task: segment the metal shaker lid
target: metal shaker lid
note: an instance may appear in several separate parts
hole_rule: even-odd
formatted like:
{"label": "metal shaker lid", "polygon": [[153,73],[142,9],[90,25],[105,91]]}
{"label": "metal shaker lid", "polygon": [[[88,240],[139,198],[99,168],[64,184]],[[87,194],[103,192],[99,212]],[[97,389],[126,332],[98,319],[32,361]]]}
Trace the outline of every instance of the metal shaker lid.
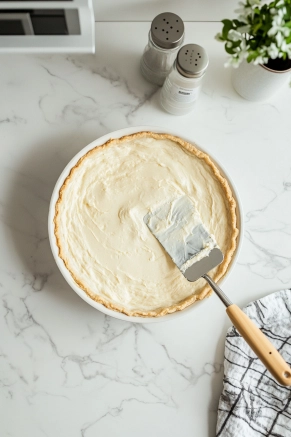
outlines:
{"label": "metal shaker lid", "polygon": [[162,13],[155,17],[151,25],[151,34],[153,42],[158,46],[165,49],[171,49],[177,47],[182,44],[184,37],[184,24],[181,18],[177,15],[173,13],[168,12]]}
{"label": "metal shaker lid", "polygon": [[199,45],[195,44],[187,44],[182,47],[178,52],[176,65],[177,69],[181,75],[192,78],[195,77],[199,77],[203,75],[209,63],[208,56],[204,48]]}

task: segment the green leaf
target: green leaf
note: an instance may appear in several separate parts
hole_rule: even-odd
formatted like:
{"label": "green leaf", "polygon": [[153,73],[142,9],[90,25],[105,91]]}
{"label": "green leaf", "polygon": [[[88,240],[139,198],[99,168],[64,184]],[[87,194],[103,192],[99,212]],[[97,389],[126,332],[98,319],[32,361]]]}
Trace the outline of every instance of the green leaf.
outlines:
{"label": "green leaf", "polygon": [[224,24],[222,32],[222,36],[226,41],[229,32],[232,28],[233,30],[233,22],[231,20],[225,19],[226,20],[222,20],[223,25]]}
{"label": "green leaf", "polygon": [[257,58],[258,56],[258,52],[254,51],[252,52],[250,52],[247,58],[247,62],[251,62]]}
{"label": "green leaf", "polygon": [[260,15],[260,10],[258,8],[254,8],[256,9],[253,9],[253,14],[256,15]]}
{"label": "green leaf", "polygon": [[258,30],[262,27],[262,23],[260,21],[259,23],[255,25],[256,26],[252,29],[252,33],[255,34],[256,34]]}
{"label": "green leaf", "polygon": [[227,47],[226,43],[225,45],[225,49],[227,53],[232,55],[236,53],[233,49],[231,46],[231,48]]}
{"label": "green leaf", "polygon": [[232,47],[233,49],[239,47],[240,47],[242,41],[240,40],[235,42],[232,41]]}
{"label": "green leaf", "polygon": [[253,39],[249,40],[249,45],[251,50],[256,50],[258,46],[258,41],[256,39]]}
{"label": "green leaf", "polygon": [[244,22],[240,21],[236,19],[234,19],[233,22],[233,24],[237,27],[235,28],[239,27],[244,26],[247,24]]}

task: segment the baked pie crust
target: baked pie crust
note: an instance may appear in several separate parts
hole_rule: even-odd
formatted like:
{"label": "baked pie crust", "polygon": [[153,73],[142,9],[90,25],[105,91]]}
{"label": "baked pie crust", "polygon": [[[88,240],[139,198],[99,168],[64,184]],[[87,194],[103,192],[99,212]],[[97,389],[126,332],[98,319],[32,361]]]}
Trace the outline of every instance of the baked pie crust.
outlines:
{"label": "baked pie crust", "polygon": [[[110,241],[112,229],[107,230],[108,220],[103,220],[104,211],[99,211],[95,203],[96,198],[92,197],[92,192],[88,193],[92,180],[86,181],[86,177],[90,179],[92,170],[97,172],[98,187],[103,184],[102,175],[98,173],[100,153],[104,155],[106,163],[101,165],[102,169],[108,166],[108,170],[104,171],[104,176],[111,172],[110,160],[106,161],[106,152],[110,149],[111,158],[115,156],[112,152],[113,147],[116,154],[124,146],[131,154],[128,160],[128,153],[120,162],[116,161],[116,166],[128,166],[130,175],[130,169],[136,158],[136,166],[141,165],[145,170],[147,165],[153,166],[154,155],[152,151],[156,144],[157,161],[160,153],[167,153],[173,146],[174,156],[173,161],[165,155],[170,167],[176,165],[177,157],[181,157],[181,163],[177,164],[179,177],[183,179],[182,188],[189,190],[187,179],[187,173],[184,181],[183,164],[186,168],[198,168],[202,178],[197,184],[199,193],[201,188],[204,192],[203,199],[195,199],[196,204],[204,204],[206,196],[209,206],[205,210],[209,209],[210,213],[207,213],[208,227],[217,226],[213,221],[216,217],[218,221],[224,219],[223,235],[223,248],[219,242],[220,235],[214,234],[224,254],[224,259],[221,265],[212,271],[211,275],[215,281],[219,281],[226,273],[235,252],[238,233],[237,224],[236,203],[228,183],[209,156],[190,143],[185,141],[180,138],[166,133],[139,132],[116,139],[111,139],[104,144],[92,149],[79,159],[65,180],[59,192],[59,197],[56,203],[54,220],[56,241],[59,251],[59,255],[77,285],[85,291],[90,298],[110,309],[123,313],[129,316],[157,317],[182,310],[195,302],[209,296],[212,292],[210,288],[202,278],[198,289],[194,290],[196,283],[189,284],[180,272],[175,271],[176,267],[170,264],[169,257],[166,262],[161,251],[156,257],[157,261],[151,261],[150,256],[154,256],[152,252],[149,256],[147,273],[144,285],[137,277],[131,282],[132,273],[128,273],[126,269],[131,268],[130,263],[135,261],[131,257],[121,274],[127,280],[119,286],[119,264],[131,256],[130,252],[131,246],[124,254],[120,254],[117,249],[113,252],[110,244],[114,244],[114,235]],[[156,262],[163,262],[164,276],[171,283],[176,284],[176,289],[174,293],[168,288],[172,300],[169,305],[153,306],[159,295],[160,286],[151,284],[152,269],[156,266]],[[95,254],[90,252],[91,246],[82,246],[84,238],[79,236],[79,229],[86,234],[88,230],[84,224],[85,218],[90,226],[90,233],[87,238],[90,245],[96,231],[98,245],[93,246],[98,249],[100,242],[100,235],[106,241],[105,248],[99,258],[100,273],[96,273]],[[102,292],[102,280],[107,281],[107,247],[112,257],[108,258],[116,270],[115,281],[112,287],[112,298]],[[140,253],[144,256],[144,252],[149,248],[143,245],[145,237],[143,235],[138,241],[132,240],[136,247],[137,259]],[[144,159],[140,165],[140,155],[132,156],[144,147],[151,152],[149,160]],[[122,304],[131,292],[136,294],[134,298],[143,303],[135,305]],[[168,178],[164,185],[159,180],[159,187],[173,190],[181,180],[170,182]],[[128,225],[128,214],[131,214],[130,209],[124,213],[123,208],[119,208],[118,213],[121,227],[123,222],[122,214],[126,215],[125,221]],[[139,197],[142,198],[144,186],[134,187],[134,181],[128,183],[128,190],[135,189],[135,193],[140,190]],[[98,291],[94,290],[94,283],[90,285],[90,272],[98,278]],[[122,186],[126,178],[118,180],[118,172],[112,171],[112,178],[117,178],[116,186]],[[83,171],[86,165],[96,159],[96,166]],[[160,250],[157,242],[153,243],[154,237],[149,235],[150,244],[156,244],[155,251]],[[163,157],[156,172],[164,171]],[[120,199],[117,191],[112,199],[112,205]],[[153,304],[147,308],[147,292],[149,288],[149,301],[153,299]],[[168,297],[165,290],[161,296],[161,302],[167,301]],[[102,217],[102,230],[98,229],[98,217]],[[105,197],[109,186],[105,184],[102,193]],[[87,184],[87,191],[82,193],[82,183]],[[183,298],[179,299],[179,292],[182,288],[184,294]],[[217,206],[213,199],[217,190]],[[115,290],[119,291],[120,295],[115,299]],[[171,167],[167,176],[174,174]],[[138,220],[142,220],[143,216],[140,211]],[[208,193],[208,183],[211,179],[211,186]],[[195,181],[189,184],[196,189]],[[155,171],[150,179],[155,181]],[[78,198],[72,188],[80,194]],[[144,170],[144,180],[148,172]],[[176,292],[179,300],[175,302]],[[100,267],[104,256],[104,265]],[[145,271],[140,275],[145,277]],[[109,201],[105,199],[107,207]],[[92,216],[94,223],[90,223]],[[191,285],[195,292],[191,292]],[[104,289],[110,288],[107,284]],[[167,268],[171,270],[168,275]],[[189,177],[193,174],[190,170]],[[132,233],[132,228],[127,230]],[[152,192],[156,192],[151,186]],[[157,283],[161,283],[161,277]],[[74,223],[75,217],[78,222]],[[74,188],[75,183],[78,189]],[[144,207],[142,200],[141,207]],[[191,188],[187,194],[191,193]],[[108,180],[110,185],[110,176]],[[115,190],[115,186],[111,189]]]}

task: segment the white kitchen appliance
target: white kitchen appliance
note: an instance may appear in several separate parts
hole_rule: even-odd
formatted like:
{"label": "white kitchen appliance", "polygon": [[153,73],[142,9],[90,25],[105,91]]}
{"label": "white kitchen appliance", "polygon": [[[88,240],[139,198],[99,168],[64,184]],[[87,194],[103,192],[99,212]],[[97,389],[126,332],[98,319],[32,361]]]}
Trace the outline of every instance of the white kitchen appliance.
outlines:
{"label": "white kitchen appliance", "polygon": [[92,4],[92,0],[55,0],[29,1],[25,0],[19,1],[9,0],[11,1],[0,1],[0,53],[61,53],[65,52],[70,53],[94,53],[95,49],[94,14]]}

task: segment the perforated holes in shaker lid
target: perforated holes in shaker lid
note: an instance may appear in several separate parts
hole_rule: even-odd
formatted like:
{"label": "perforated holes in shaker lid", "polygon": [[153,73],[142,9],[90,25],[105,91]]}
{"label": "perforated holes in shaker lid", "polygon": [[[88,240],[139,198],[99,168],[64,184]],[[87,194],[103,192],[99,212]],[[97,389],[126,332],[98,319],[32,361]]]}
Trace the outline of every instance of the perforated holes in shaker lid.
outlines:
{"label": "perforated holes in shaker lid", "polygon": [[171,49],[177,47],[182,44],[184,37],[184,24],[181,18],[177,15],[173,13],[168,12],[162,13],[155,17],[151,25],[151,34],[153,42],[158,46],[165,49]]}
{"label": "perforated holes in shaker lid", "polygon": [[183,76],[188,77],[197,77],[202,76],[206,69],[208,65],[209,61],[208,56],[204,48],[199,45],[195,44],[189,44],[182,47],[179,51],[177,57],[177,64],[176,62],[177,69]]}

